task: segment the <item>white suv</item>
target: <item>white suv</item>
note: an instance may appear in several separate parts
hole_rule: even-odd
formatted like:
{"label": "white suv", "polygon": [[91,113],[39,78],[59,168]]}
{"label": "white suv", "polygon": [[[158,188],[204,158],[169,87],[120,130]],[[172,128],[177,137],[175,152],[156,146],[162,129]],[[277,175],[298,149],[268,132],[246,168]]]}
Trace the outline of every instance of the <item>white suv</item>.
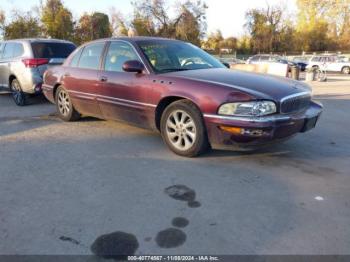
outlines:
{"label": "white suv", "polygon": [[336,55],[321,55],[317,56],[313,56],[310,60],[308,65],[307,68],[319,68],[323,70],[334,72],[340,72],[344,74],[350,74],[350,63],[345,61],[345,60],[340,57]]}

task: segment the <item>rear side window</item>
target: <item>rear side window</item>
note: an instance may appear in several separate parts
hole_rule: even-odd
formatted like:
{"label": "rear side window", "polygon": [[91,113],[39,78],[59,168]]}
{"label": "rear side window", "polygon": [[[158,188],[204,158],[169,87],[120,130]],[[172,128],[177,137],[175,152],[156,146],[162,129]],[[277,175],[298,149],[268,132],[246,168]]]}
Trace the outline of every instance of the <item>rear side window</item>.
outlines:
{"label": "rear side window", "polygon": [[79,66],[80,68],[93,69],[98,70],[100,67],[100,62],[105,43],[103,42],[99,42],[101,43],[97,43],[91,44],[85,47],[81,55],[79,62]]}
{"label": "rear side window", "polygon": [[20,43],[14,43],[13,50],[13,57],[19,57],[23,55],[24,53],[24,49],[22,44]]}
{"label": "rear side window", "polygon": [[60,43],[40,42],[33,42],[31,45],[32,47],[34,58],[45,58],[49,59],[54,58],[67,58],[76,48],[77,47],[73,44],[69,43]]}
{"label": "rear side window", "polygon": [[269,61],[270,59],[270,57],[268,56],[261,56],[260,59],[260,61]]}
{"label": "rear side window", "polygon": [[259,61],[260,57],[261,56],[253,56],[251,59],[251,61]]}
{"label": "rear side window", "polygon": [[70,66],[73,67],[78,67],[79,60],[83,49],[82,47],[76,54],[75,53],[72,59],[71,58]]}
{"label": "rear side window", "polygon": [[3,58],[6,59],[13,58],[14,50],[14,43],[7,43],[5,46],[4,51]]}

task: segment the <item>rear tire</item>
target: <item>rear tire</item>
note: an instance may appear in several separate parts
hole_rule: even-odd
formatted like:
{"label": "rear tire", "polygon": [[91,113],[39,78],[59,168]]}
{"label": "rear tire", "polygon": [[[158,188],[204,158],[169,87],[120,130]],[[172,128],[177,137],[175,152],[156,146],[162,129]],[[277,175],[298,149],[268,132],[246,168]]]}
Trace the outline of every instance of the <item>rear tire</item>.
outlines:
{"label": "rear tire", "polygon": [[342,73],[345,74],[350,74],[350,67],[346,67],[348,66],[342,68]]}
{"label": "rear tire", "polygon": [[209,147],[206,128],[200,111],[194,104],[187,100],[179,100],[169,105],[162,114],[161,121],[161,133],[164,141],[173,152],[181,156],[188,157],[195,157],[205,152]]}
{"label": "rear tire", "polygon": [[25,106],[27,101],[27,97],[25,93],[23,92],[20,84],[18,80],[17,79],[13,79],[10,84],[10,88],[12,96],[12,97],[14,101],[17,106]]}
{"label": "rear tire", "polygon": [[61,86],[57,88],[55,97],[56,107],[59,116],[62,120],[67,122],[79,120],[81,116],[79,112],[75,110],[68,92],[63,86]]}

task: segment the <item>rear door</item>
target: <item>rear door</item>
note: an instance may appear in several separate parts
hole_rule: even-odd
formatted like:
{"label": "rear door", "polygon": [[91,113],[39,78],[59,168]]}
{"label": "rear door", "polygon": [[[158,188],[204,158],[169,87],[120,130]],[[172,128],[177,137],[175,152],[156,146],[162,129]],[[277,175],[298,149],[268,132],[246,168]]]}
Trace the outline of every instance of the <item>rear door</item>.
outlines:
{"label": "rear door", "polygon": [[328,56],[327,70],[329,71],[336,72],[340,72],[342,70],[342,66],[341,63],[338,62],[336,57],[334,56],[330,56],[329,58]]}
{"label": "rear door", "polygon": [[79,112],[93,116],[100,117],[101,113],[96,98],[96,92],[102,88],[103,84],[100,80],[101,76],[101,61],[105,46],[105,42],[96,42],[88,45],[78,51],[77,52],[72,59],[70,65],[63,67],[64,72],[64,76],[63,82],[70,95],[74,105]]}

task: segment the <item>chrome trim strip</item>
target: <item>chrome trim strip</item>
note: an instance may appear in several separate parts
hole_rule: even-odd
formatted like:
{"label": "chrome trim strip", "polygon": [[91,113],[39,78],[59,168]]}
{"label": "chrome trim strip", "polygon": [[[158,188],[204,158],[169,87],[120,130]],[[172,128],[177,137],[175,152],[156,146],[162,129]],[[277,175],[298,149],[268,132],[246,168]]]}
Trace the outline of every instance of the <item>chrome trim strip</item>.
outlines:
{"label": "chrome trim strip", "polygon": [[93,96],[98,98],[102,98],[109,99],[122,102],[131,103],[139,105],[151,107],[155,108],[158,106],[156,105],[145,103],[129,100],[117,98],[108,96],[100,95],[89,93],[82,92],[78,91],[74,91],[70,90],[67,92],[72,93],[84,95],[88,95]]}
{"label": "chrome trim strip", "polygon": [[290,98],[303,97],[310,96],[310,98],[312,97],[311,92],[301,92],[299,93],[293,94],[282,98],[280,102],[282,103],[286,101],[287,100],[292,99]]}
{"label": "chrome trim strip", "polygon": [[287,116],[276,115],[272,116],[258,117],[244,117],[228,116],[209,114],[204,114],[204,117],[207,118],[217,119],[224,120],[238,121],[254,123],[261,123],[275,121],[286,120],[290,120],[291,118]]}
{"label": "chrome trim strip", "polygon": [[90,96],[80,95],[75,96],[77,97],[90,100],[94,100],[94,98]]}
{"label": "chrome trim strip", "polygon": [[134,105],[126,103],[116,101],[112,101],[107,99],[99,98],[97,98],[97,100],[103,102],[113,104],[125,106],[130,107],[139,108],[143,108],[139,105],[134,104],[136,105]]}

